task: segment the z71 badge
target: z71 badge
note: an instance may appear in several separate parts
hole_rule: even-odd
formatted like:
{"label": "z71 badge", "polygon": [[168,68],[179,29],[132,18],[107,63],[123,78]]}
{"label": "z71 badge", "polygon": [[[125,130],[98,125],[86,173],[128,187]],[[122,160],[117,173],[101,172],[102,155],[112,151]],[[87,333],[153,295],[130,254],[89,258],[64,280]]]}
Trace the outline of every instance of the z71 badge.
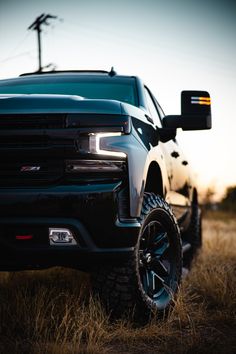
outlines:
{"label": "z71 badge", "polygon": [[22,166],[20,170],[22,172],[28,172],[39,171],[41,167],[39,166]]}

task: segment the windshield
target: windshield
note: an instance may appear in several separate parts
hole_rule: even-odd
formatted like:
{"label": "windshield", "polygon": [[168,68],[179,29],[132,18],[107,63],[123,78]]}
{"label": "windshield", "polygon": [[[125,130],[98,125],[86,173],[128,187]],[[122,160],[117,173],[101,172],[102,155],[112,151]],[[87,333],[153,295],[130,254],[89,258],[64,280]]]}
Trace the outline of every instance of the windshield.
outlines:
{"label": "windshield", "polygon": [[54,77],[50,78],[26,79],[19,79],[11,81],[0,82],[0,94],[52,94],[77,95],[91,99],[110,99],[128,103],[137,106],[138,104],[135,82],[133,78],[123,79],[115,79],[109,78],[105,80],[79,78],[67,79],[65,78],[61,79]]}

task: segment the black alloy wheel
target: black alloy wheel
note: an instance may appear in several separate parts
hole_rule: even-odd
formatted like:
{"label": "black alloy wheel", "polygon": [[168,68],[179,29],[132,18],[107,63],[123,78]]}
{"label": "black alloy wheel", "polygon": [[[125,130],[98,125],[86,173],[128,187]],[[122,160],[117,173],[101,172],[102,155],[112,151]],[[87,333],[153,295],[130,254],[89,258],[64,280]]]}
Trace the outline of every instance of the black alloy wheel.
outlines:
{"label": "black alloy wheel", "polygon": [[177,285],[175,277],[176,269],[176,261],[173,247],[166,231],[161,223],[155,220],[155,215],[153,220],[151,220],[144,228],[140,239],[139,250],[139,274],[144,293],[150,298],[159,310],[164,309],[172,299],[173,294],[175,291],[175,285]]}
{"label": "black alloy wheel", "polygon": [[177,292],[181,280],[182,264],[182,247],[180,237],[180,232],[175,218],[169,205],[160,197],[152,193],[145,193],[144,195],[140,221],[141,226],[137,243],[133,254],[128,261],[124,261],[119,265],[102,266],[93,273],[92,282],[94,291],[99,295],[100,299],[113,318],[119,318],[125,316],[131,316],[133,321],[142,324],[146,324],[154,314],[158,317],[162,317],[167,314],[174,304],[173,300]]}

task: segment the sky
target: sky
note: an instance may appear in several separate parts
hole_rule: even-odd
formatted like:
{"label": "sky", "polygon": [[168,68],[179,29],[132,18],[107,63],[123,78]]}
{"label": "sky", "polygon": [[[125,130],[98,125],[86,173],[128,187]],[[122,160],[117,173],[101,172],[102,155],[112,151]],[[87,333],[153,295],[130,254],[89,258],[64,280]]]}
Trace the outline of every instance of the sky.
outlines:
{"label": "sky", "polygon": [[50,25],[42,27],[42,65],[53,63],[58,70],[69,69],[96,69],[109,70],[113,65],[119,74],[136,75],[142,78],[158,100],[166,114],[180,114],[180,94],[182,90],[205,90],[210,92],[212,99],[212,112],[213,126],[212,130],[191,132],[178,130],[177,139],[193,168],[200,184],[205,187],[213,186],[217,193],[222,193],[227,186],[236,184],[236,116],[234,107],[236,99],[236,1],[224,0],[111,0],[0,0],[0,79],[17,76],[24,72],[31,72],[37,70],[38,65],[36,32],[27,29],[37,16],[43,13],[54,15],[58,18],[50,20]]}

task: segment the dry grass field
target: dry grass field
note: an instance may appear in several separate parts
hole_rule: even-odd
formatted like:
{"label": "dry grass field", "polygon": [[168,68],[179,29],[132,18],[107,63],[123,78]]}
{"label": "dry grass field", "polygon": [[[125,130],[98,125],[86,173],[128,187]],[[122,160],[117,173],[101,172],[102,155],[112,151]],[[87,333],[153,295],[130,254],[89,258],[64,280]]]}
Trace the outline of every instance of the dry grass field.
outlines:
{"label": "dry grass field", "polygon": [[191,272],[183,282],[174,310],[165,321],[153,322],[142,328],[134,328],[129,320],[111,323],[101,308],[98,302],[92,299],[89,293],[89,280],[86,275],[77,271],[57,268],[45,271],[33,271],[9,273],[0,273],[0,354],[7,354],[50,354],[109,353],[113,354],[142,353],[187,353],[206,353],[223,354],[236,353],[236,218],[230,217],[224,214],[211,214],[204,218],[203,226],[204,234],[203,250],[196,260]]}

